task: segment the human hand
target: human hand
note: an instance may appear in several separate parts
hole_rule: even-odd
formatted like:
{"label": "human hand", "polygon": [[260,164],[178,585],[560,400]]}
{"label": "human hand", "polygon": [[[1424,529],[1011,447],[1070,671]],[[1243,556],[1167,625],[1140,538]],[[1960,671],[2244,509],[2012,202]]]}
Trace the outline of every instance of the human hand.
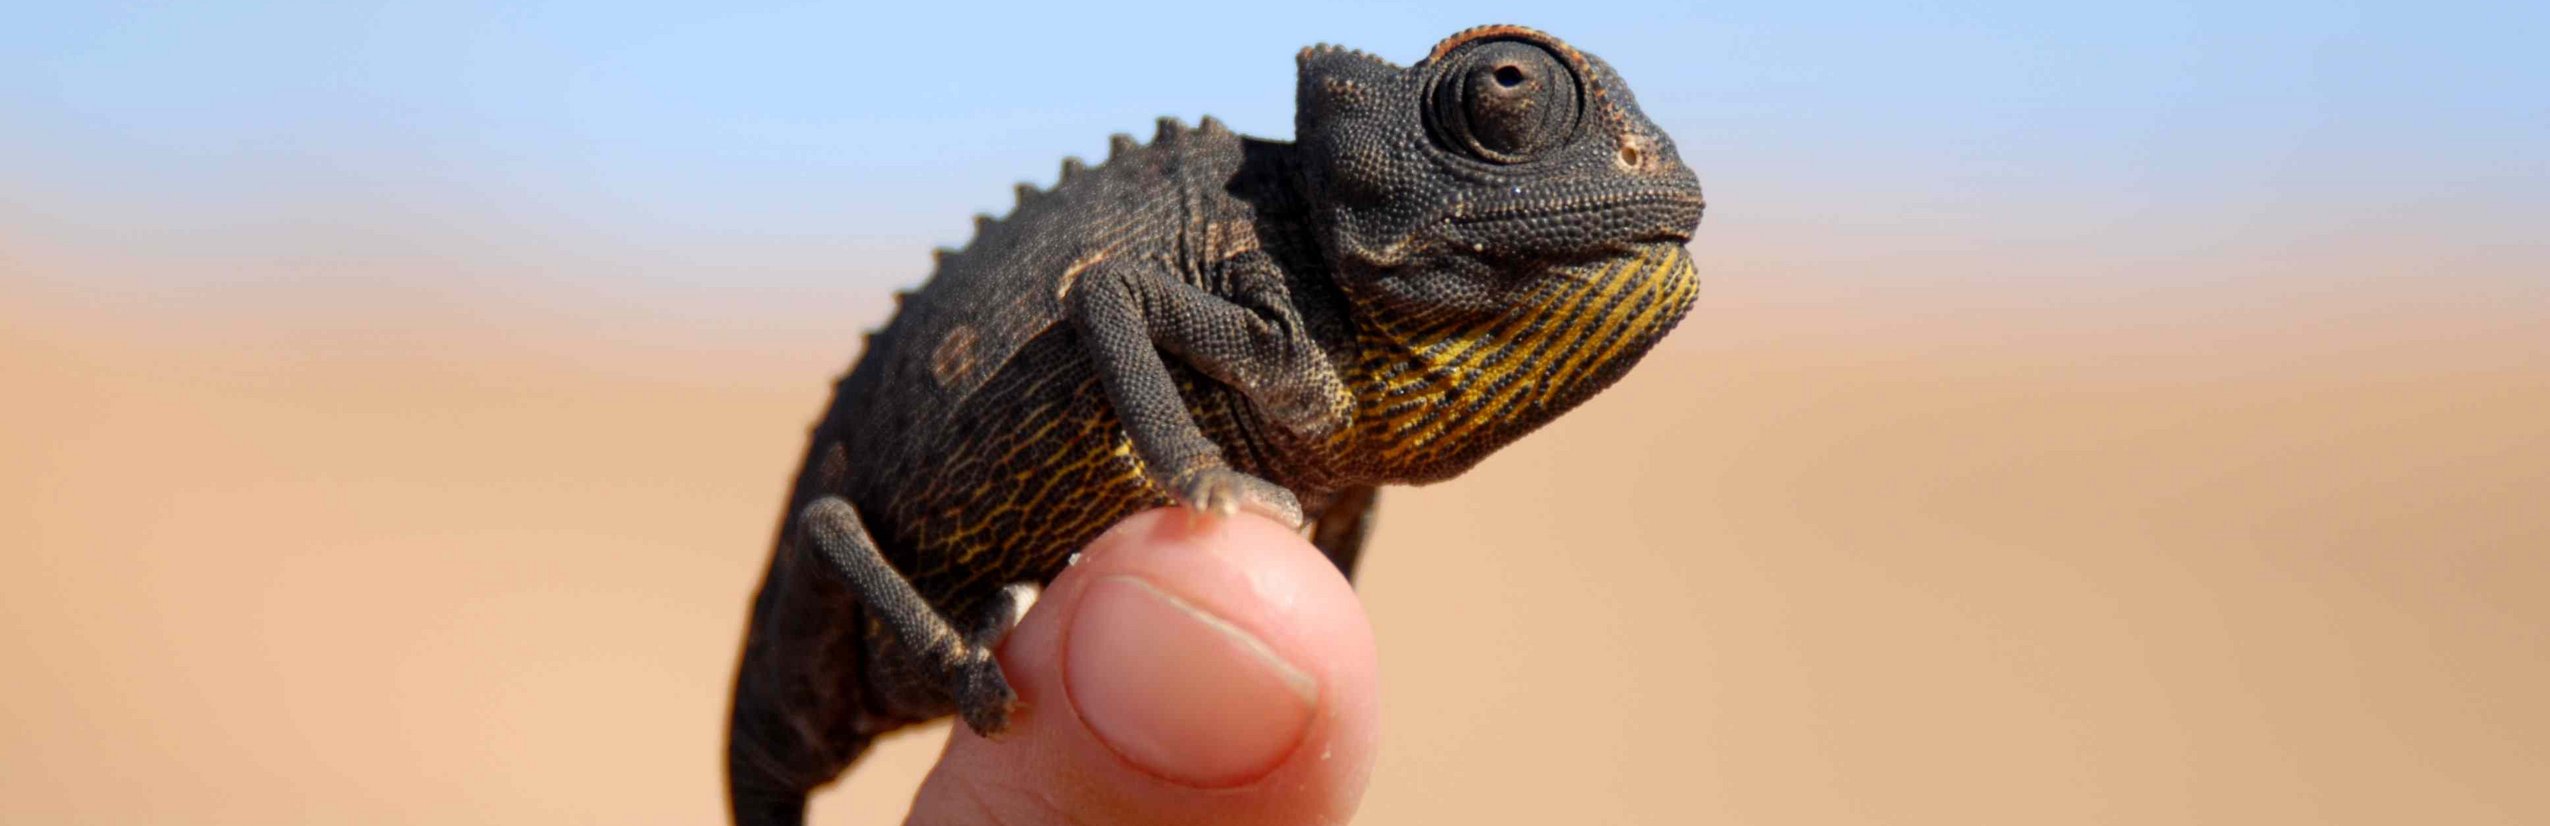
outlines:
{"label": "human hand", "polygon": [[1091,543],[1079,563],[1057,578],[999,650],[1003,670],[1022,701],[1000,741],[986,741],[960,726],[918,794],[909,822],[916,824],[1300,824],[1340,823],[1352,817],[1372,767],[1377,729],[1376,662],[1369,623],[1349,584],[1319,552],[1293,532],[1252,514],[1213,519],[1173,507],[1131,516]]}

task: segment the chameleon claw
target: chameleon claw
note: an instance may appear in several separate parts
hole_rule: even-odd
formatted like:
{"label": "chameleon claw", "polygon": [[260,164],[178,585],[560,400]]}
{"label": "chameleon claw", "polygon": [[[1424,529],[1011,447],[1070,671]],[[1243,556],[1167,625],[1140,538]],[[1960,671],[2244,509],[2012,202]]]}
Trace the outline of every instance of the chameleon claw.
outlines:
{"label": "chameleon claw", "polygon": [[1007,724],[1009,717],[1015,717],[1026,712],[1030,704],[1023,700],[1019,700],[1012,703],[1009,711],[1000,727],[984,732],[978,729],[978,734],[987,740],[996,743],[1006,741],[1013,730]]}
{"label": "chameleon claw", "polygon": [[1263,516],[1298,530],[1305,520],[1297,499],[1291,491],[1260,478],[1226,468],[1210,468],[1186,473],[1172,486],[1179,501],[1191,510],[1205,516],[1223,518],[1235,516],[1243,510]]}

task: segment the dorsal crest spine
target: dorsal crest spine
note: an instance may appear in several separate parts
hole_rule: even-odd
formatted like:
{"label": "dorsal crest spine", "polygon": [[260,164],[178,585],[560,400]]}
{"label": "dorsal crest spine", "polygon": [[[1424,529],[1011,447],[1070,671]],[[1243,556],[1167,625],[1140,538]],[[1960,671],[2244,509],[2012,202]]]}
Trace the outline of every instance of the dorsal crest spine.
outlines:
{"label": "dorsal crest spine", "polygon": [[972,234],[959,249],[941,249],[933,260],[934,269],[944,269],[950,260],[968,249],[987,232],[1016,216],[1019,211],[1050,201],[1074,182],[1103,172],[1109,165],[1143,156],[1147,151],[1180,145],[1199,134],[1220,138],[1233,135],[1227,125],[1211,116],[1202,116],[1192,127],[1174,117],[1160,117],[1155,122],[1155,135],[1147,144],[1126,133],[1112,134],[1108,140],[1108,156],[1100,163],[1094,165],[1077,156],[1066,156],[1060,162],[1056,180],[1051,187],[1039,188],[1031,182],[1020,182],[1013,187],[1015,202],[1009,214],[1000,216],[984,213],[975,214]]}

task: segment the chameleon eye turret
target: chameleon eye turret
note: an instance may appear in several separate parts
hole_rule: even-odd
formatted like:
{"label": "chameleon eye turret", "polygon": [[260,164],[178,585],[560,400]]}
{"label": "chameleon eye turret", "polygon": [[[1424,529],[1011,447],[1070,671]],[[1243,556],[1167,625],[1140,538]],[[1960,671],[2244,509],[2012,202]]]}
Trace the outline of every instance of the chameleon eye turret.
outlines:
{"label": "chameleon eye turret", "polygon": [[844,378],[809,443],[753,611],[734,688],[728,759],[730,805],[742,824],[800,823],[807,792],[834,779],[879,734],[951,714],[987,736],[1007,728],[1017,698],[991,651],[1077,551],[1118,520],[1168,504],[1228,516],[1244,510],[1298,526],[1349,577],[1367,536],[1379,486],[1447,480],[1593,396],[1628,371],[1693,306],[1698,280],[1684,246],[1701,218],[1699,182],[1605,63],[1544,33],[1507,25],[1457,32],[1407,68],[1355,50],[1320,45],[1298,53],[1295,143],[1240,136],[1213,120],[1160,122],[1149,145],[1119,134],[1102,165],[1066,161],[1049,190],[1023,184],[1009,216],[979,218],[971,243],[939,254],[930,279],[906,295]]}
{"label": "chameleon eye turret", "polygon": [[1537,45],[1508,39],[1466,45],[1439,64],[1430,95],[1430,125],[1438,138],[1483,160],[1498,163],[1521,163],[1568,140],[1580,116],[1579,80],[1558,58]]}

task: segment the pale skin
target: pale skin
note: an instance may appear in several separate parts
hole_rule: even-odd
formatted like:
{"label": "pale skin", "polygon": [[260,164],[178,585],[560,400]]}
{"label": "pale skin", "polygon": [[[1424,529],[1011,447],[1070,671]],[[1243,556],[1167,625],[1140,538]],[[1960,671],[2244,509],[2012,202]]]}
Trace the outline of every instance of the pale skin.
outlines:
{"label": "pale skin", "polygon": [[997,743],[959,727],[915,800],[910,824],[1175,824],[1209,822],[1243,826],[1340,823],[1351,819],[1372,768],[1377,730],[1377,669],[1369,623],[1349,584],[1319,552],[1294,532],[1253,514],[1218,516],[1171,507],[1132,516],[1090,544],[1078,563],[1055,580],[998,650],[1001,666],[1022,701]]}

